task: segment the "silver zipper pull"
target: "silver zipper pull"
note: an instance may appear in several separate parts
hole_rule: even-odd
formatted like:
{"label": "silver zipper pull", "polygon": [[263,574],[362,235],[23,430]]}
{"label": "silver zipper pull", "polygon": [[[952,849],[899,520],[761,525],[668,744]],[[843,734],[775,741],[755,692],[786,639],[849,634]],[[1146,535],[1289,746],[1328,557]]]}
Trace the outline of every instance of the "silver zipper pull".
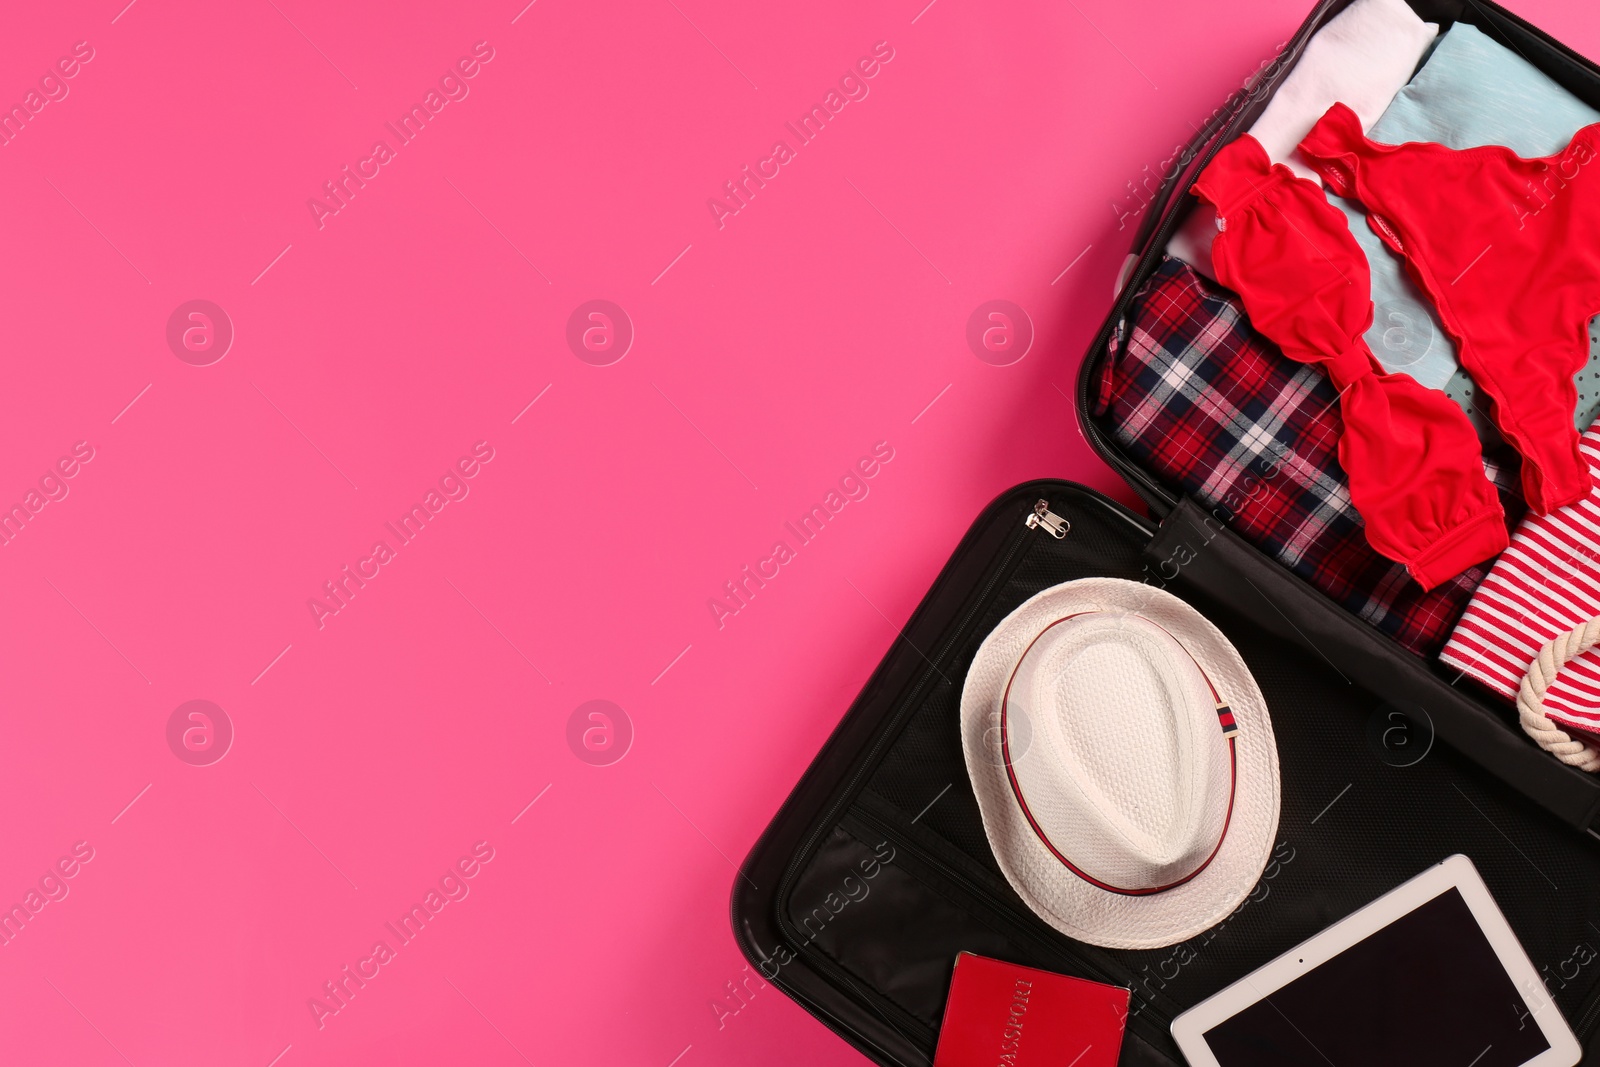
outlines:
{"label": "silver zipper pull", "polygon": [[1064,539],[1070,530],[1070,522],[1064,518],[1055,514],[1049,510],[1048,501],[1040,499],[1035,505],[1032,513],[1027,516],[1025,523],[1029,529],[1043,528],[1057,539]]}

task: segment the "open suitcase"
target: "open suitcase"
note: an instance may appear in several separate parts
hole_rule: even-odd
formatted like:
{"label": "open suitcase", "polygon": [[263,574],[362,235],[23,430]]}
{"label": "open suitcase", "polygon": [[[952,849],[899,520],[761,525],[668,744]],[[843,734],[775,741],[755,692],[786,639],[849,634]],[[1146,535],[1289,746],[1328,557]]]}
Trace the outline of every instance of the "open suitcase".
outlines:
{"label": "open suitcase", "polygon": [[[1327,0],[1312,13],[1263,82],[1238,96],[1196,137],[1187,169],[1171,177],[1153,202],[1121,280],[1122,290],[1079,375],[1078,410],[1085,436],[1148,504],[1157,521],[1148,521],[1089,489],[1064,481],[1037,481],[1008,490],[979,516],[875,673],[743,864],[730,904],[735,936],[754,969],[879,1064],[930,1064],[954,959],[963,950],[1133,989],[1121,1064],[1181,1065],[1167,1028],[1182,1011],[1453,852],[1474,861],[1593,1063],[1600,1066],[1600,779],[1561,764],[1524,737],[1507,708],[1452,682],[1442,668],[1398,646],[1234,534],[1126,456],[1091,413],[1092,383],[1138,287],[1160,264],[1163,247],[1193,201],[1184,190],[1217,150],[1252,123],[1309,39],[1348,0]],[[1247,901],[1224,922],[1179,945],[1148,951],[1107,950],[1064,937],[1035,916],[1012,890],[993,858],[967,774],[957,727],[962,682],[979,642],[1014,607],[1045,587],[1090,575],[1150,581],[1189,601],[1226,634],[1248,663],[1271,708],[1281,763],[1282,811],[1273,857]],[[1430,22],[1466,21],[1513,48],[1590,105],[1600,106],[1600,69],[1492,3],[1408,0]]]}

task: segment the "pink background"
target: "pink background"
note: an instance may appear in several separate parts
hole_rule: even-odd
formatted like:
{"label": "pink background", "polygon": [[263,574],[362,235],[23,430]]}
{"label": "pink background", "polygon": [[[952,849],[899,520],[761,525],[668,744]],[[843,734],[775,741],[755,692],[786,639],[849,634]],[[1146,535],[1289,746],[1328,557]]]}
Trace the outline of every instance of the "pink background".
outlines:
{"label": "pink background", "polygon": [[[683,1],[318,5],[301,0],[33,4],[0,35],[0,102],[23,98],[81,40],[94,54],[0,153],[7,386],[0,393],[0,502],[30,516],[0,554],[3,753],[0,904],[20,903],[79,841],[94,853],[0,949],[5,1061],[98,1064],[833,1064],[862,1058],[770,987],[733,1001],[725,984],[745,976],[726,918],[734,871],[982,505],[1018,480],[1061,475],[1120,493],[1073,427],[1073,372],[1107,307],[1149,174],[1301,21],[1303,3],[813,3],[775,7]],[[721,227],[706,203],[777,140],[879,41],[894,51],[858,98]],[[721,627],[708,604],[879,441],[894,451],[867,488]],[[494,459],[321,628],[307,602],[379,540],[479,440]],[[306,204],[399,118],[482,40],[494,58],[336,213],[318,220]],[[494,859],[321,1028],[307,1001],[392,935],[385,929],[482,840]],[[964,339],[969,315],[991,298],[1020,304],[1036,330],[1027,356],[1005,367],[980,361]],[[197,297],[221,305],[237,333],[224,359],[195,367],[167,346],[168,316]],[[620,362],[595,367],[568,348],[568,316],[592,298],[624,308],[636,336]],[[167,742],[173,709],[196,698],[220,706],[236,735],[220,762],[191,766]],[[623,708],[635,737],[620,762],[591,766],[568,745],[568,717],[595,698]],[[1578,4],[1528,1],[1520,12],[1581,50],[1600,53],[1600,16]],[[29,490],[82,440],[94,458],[44,488],[61,497],[27,513]]]}

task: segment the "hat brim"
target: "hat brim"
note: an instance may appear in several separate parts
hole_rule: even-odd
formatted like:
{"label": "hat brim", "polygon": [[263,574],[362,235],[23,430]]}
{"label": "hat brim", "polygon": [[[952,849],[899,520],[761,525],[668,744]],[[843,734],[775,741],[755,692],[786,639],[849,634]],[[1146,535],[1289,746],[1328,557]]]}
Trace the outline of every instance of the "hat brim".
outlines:
{"label": "hat brim", "polygon": [[[1106,948],[1149,949],[1180,943],[1222,921],[1238,907],[1258,882],[1274,847],[1280,807],[1278,754],[1266,703],[1243,659],[1221,632],[1187,603],[1153,586],[1116,578],[1087,578],[1045,589],[1015,609],[983,641],[967,674],[961,700],[962,746],[988,840],[1009,883],[1036,914],[1066,936]],[[1185,647],[1226,698],[1239,729],[1236,742],[1238,776],[1229,830],[1211,863],[1189,881],[1158,893],[1135,897],[1102,889],[1067,869],[1038,838],[1015,801],[999,749],[1001,703],[1006,683],[1024,649],[1040,630],[1062,616],[1093,610],[1134,612],[1165,628]]]}

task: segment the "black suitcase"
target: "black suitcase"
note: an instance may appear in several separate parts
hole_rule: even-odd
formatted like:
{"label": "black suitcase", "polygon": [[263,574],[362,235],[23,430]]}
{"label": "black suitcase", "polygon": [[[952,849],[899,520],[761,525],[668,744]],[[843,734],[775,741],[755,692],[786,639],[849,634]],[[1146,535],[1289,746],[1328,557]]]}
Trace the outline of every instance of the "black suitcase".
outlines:
{"label": "black suitcase", "polygon": [[[1121,1064],[1171,1066],[1183,1062],[1167,1031],[1175,1015],[1437,861],[1459,851],[1475,862],[1594,1064],[1600,1063],[1600,780],[1563,766],[1525,739],[1505,708],[1449,684],[1448,677],[1351,616],[1133,464],[1090,417],[1088,384],[1135,291],[1161,259],[1161,250],[1191,199],[1182,191],[1220,146],[1249,126],[1313,32],[1345,4],[1334,0],[1318,6],[1261,84],[1230,103],[1197,137],[1185,173],[1172,177],[1151,207],[1116,303],[1081,372],[1078,405],[1085,435],[1159,516],[1148,521],[1087,488],[1063,481],[1032,482],[1004,493],[980,515],[866,686],[747,858],[734,885],[730,910],[735,936],[754,969],[879,1064],[930,1064],[955,955],[962,949],[1133,989]],[[1032,914],[1006,882],[990,851],[966,772],[957,727],[961,686],[976,647],[996,623],[1030,595],[1064,580],[1102,575],[1157,582],[1194,605],[1225,632],[1247,661],[1271,708],[1282,767],[1282,815],[1272,860],[1248,900],[1223,923],[1180,945],[1149,951],[1104,950],[1062,936]],[[1493,4],[1411,2],[1430,22],[1468,21],[1513,47],[1591,104],[1600,106],[1600,70]],[[1041,510],[1071,523],[1063,538],[1040,518]]]}
{"label": "black suitcase", "polygon": [[[1282,773],[1282,811],[1274,857],[1250,897],[1229,919],[1182,945],[1151,951],[1106,951],[1063,937],[1033,915],[1012,890],[993,859],[968,779],[957,728],[961,682],[978,644],[999,620],[1040,588],[1097,574],[1142,580],[1147,565],[1193,534],[1183,526],[1156,526],[1091,490],[1066,482],[1042,480],[1006,492],[979,517],[857,700],[747,858],[735,883],[731,911],[736,937],[753,968],[880,1064],[929,1064],[954,959],[961,949],[1134,989],[1121,1063],[1133,1066],[1182,1063],[1166,1030],[1176,1014],[1439,860],[1461,851],[1476,863],[1570,1023],[1600,1059],[1600,847],[1490,772],[1427,735],[1427,729],[1282,635],[1291,627],[1262,627],[1221,598],[1180,581],[1168,586],[1218,625],[1243,655],[1271,707]],[[1063,539],[1030,522],[1040,502],[1072,525]]]}

